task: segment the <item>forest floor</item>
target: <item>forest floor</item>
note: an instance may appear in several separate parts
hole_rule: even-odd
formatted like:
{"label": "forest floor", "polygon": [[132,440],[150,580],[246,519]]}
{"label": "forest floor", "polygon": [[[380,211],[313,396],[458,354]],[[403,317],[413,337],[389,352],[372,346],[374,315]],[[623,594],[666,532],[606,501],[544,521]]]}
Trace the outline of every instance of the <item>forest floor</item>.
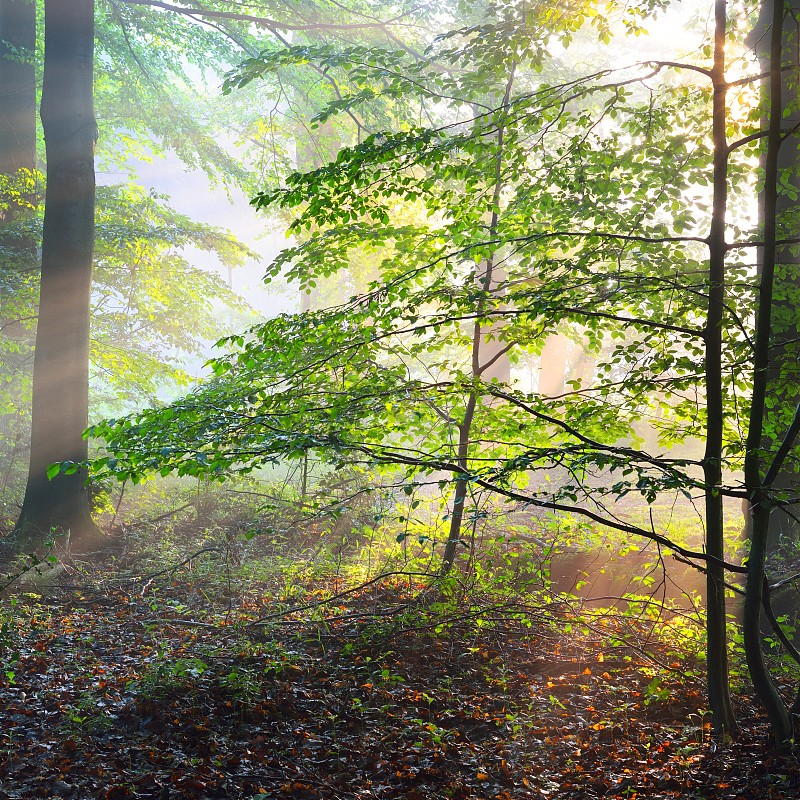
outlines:
{"label": "forest floor", "polygon": [[[295,608],[279,612],[268,588],[251,581],[245,589],[222,589],[218,574],[183,579],[169,573],[129,584],[85,575],[71,585],[8,596],[3,601],[0,651],[0,799],[253,798],[403,798],[407,800],[489,798],[512,800],[531,798],[787,798],[800,796],[800,765],[794,757],[771,756],[764,717],[746,697],[735,699],[742,732],[733,741],[712,738],[699,665],[681,660],[664,644],[653,644],[651,658],[636,646],[621,644],[613,622],[601,618],[593,628],[553,629],[551,610],[506,603],[482,607],[475,603],[445,618],[432,599],[407,586],[377,582],[328,602],[341,586],[328,582],[295,596]],[[642,640],[649,632],[624,626]]]}

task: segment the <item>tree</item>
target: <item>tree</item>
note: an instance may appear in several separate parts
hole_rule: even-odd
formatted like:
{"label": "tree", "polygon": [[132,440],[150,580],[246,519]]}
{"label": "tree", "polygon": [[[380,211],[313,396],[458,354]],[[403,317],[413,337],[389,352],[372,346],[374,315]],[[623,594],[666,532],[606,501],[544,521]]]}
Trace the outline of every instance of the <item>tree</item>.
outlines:
{"label": "tree", "polygon": [[[169,7],[182,15],[166,15],[146,7],[151,4],[110,4],[103,9],[98,27],[99,57],[107,67],[101,85],[103,120],[112,148],[145,152],[148,144],[155,149],[173,148],[190,165],[202,166],[210,175],[240,184],[247,182],[249,172],[218,143],[206,122],[214,114],[197,114],[197,94],[193,88],[196,76],[189,74],[195,66],[203,72],[219,70],[253,40],[249,15],[221,15],[208,7],[198,10],[222,21],[203,22],[194,8]],[[46,378],[47,369],[60,359],[44,351],[37,358],[38,369],[33,391],[35,414],[32,457],[26,496],[18,525],[17,546],[28,539],[26,532],[53,527],[62,510],[70,517],[63,523],[73,529],[73,542],[79,538],[81,529],[97,533],[87,520],[84,508],[85,492],[78,477],[59,484],[59,492],[43,478],[44,461],[49,459],[42,445],[51,441],[44,411],[55,404],[57,396],[51,393],[54,378]],[[27,17],[17,12],[23,4],[9,1],[4,27],[10,35],[4,53],[7,61],[24,65],[29,79],[34,67],[25,47],[32,51],[35,40],[35,8],[26,6]],[[85,450],[79,439],[86,417],[82,411],[69,411],[73,429],[68,435],[60,424],[55,427],[65,438],[50,454],[81,454]],[[35,155],[35,130],[32,118],[23,132],[21,125],[23,114],[14,117],[16,143],[23,143]],[[35,82],[26,79],[23,93],[4,81],[29,110],[35,107]],[[52,338],[46,331],[53,325],[48,316],[40,325],[42,343]],[[69,321],[70,329],[88,330],[89,318]],[[51,275],[43,278],[42,303],[50,296]],[[178,44],[174,49],[152,47],[153,38]],[[88,311],[87,303],[76,301],[71,312]],[[93,118],[91,105],[75,114]],[[362,23],[367,29],[382,27],[375,20]],[[21,86],[20,72],[6,71]],[[77,493],[73,501],[67,500],[70,485]],[[313,29],[322,23],[315,19],[304,27]],[[67,349],[77,355],[77,338]],[[164,75],[169,76],[169,91],[161,83]],[[114,116],[124,106],[124,121]],[[84,375],[86,370],[69,370],[71,375]],[[75,396],[75,409],[85,404]],[[42,314],[51,314],[46,304],[42,306]],[[138,118],[131,112],[142,110]]]}
{"label": "tree", "polygon": [[[795,243],[777,244],[772,321],[773,333],[770,347],[768,397],[769,411],[765,420],[764,446],[773,451],[780,446],[783,435],[790,426],[798,402],[797,345],[800,329],[796,312],[798,291],[796,276],[800,257]],[[778,151],[778,172],[782,186],[777,196],[775,210],[778,239],[792,239],[797,225],[798,214],[797,193],[800,186],[797,142],[793,133],[800,121],[800,103],[798,99],[798,79],[793,68],[800,35],[798,17],[800,11],[797,2],[785,2],[783,26],[783,63],[781,91],[784,139]],[[778,566],[790,569],[800,543],[800,524],[793,504],[780,502],[770,516],[770,533],[767,550]],[[768,1],[761,3],[758,21],[748,39],[757,54],[763,75],[771,75],[771,41],[773,4]],[[772,492],[780,492],[785,500],[796,494],[798,466],[794,454],[788,453],[772,486]],[[764,225],[766,195],[761,195],[760,214]],[[765,99],[769,96],[768,77],[765,81]],[[762,155],[762,169],[765,169],[766,150]],[[764,128],[769,124],[765,116]]]}
{"label": "tree", "polygon": [[16,408],[30,382],[27,367],[27,343],[32,336],[30,305],[33,293],[36,264],[36,240],[30,236],[32,200],[36,193],[36,80],[34,58],[36,41],[36,6],[33,0],[4,0],[0,5],[0,139],[0,332],[0,361],[10,378],[0,397],[0,450],[5,464],[4,475],[8,477],[25,435],[17,423]]}
{"label": "tree", "polygon": [[[285,188],[260,194],[258,204],[297,210],[291,229],[309,237],[278,257],[270,272],[308,284],[346,268],[354,251],[371,251],[380,276],[368,290],[337,309],[275,320],[227,343],[237,352],[216,362],[217,380],[171,407],[97,427],[111,451],[98,470],[136,479],[147,469],[219,476],[316,449],[338,465],[354,459],[405,470],[397,480],[412,492],[450,473],[455,487],[442,563],[453,563],[468,496],[487,490],[516,503],[580,515],[612,529],[645,538],[700,563],[709,574],[709,692],[718,731],[735,729],[728,698],[725,611],[721,495],[737,491],[724,481],[740,400],[724,401],[747,336],[741,325],[751,296],[724,284],[727,184],[747,179],[747,166],[727,161],[725,89],[725,5],[718,2],[713,66],[686,65],[712,86],[655,80],[675,64],[652,64],[564,81],[545,82],[537,77],[551,36],[567,41],[586,20],[577,8],[544,27],[512,7],[443,36],[424,60],[381,48],[294,48],[247,61],[233,81],[238,85],[268,72],[279,60],[314,58],[325,70],[344,72],[358,89],[332,101],[317,119],[351,111],[381,95],[413,97],[425,111],[447,103],[448,117],[429,127],[406,126],[367,137],[322,168],[291,176]],[[505,348],[539,350],[555,327],[569,326],[601,360],[592,385],[576,385],[557,398],[528,393],[485,377],[479,349],[487,332]],[[608,503],[638,492],[649,502],[664,493],[705,496],[706,552],[673,541],[655,519],[652,529],[629,521]],[[702,460],[656,455],[619,442],[635,437],[633,425],[657,405],[663,413],[659,443],[664,446],[699,434],[707,444]],[[558,465],[568,478],[554,487],[530,479]],[[711,236],[695,204],[696,196],[713,203]],[[499,256],[505,273],[495,287],[490,272]],[[645,11],[633,8],[627,21],[635,32]],[[603,40],[609,36],[606,19],[591,17]],[[422,213],[407,224],[400,209],[416,208]],[[710,151],[705,125],[717,133]]]}
{"label": "tree", "polygon": [[703,330],[704,352],[704,387],[706,402],[705,450],[702,462],[704,477],[707,567],[707,661],[710,706],[714,713],[716,726],[732,733],[736,727],[730,702],[727,651],[725,586],[725,553],[722,493],[725,416],[723,362],[723,327],[725,318],[728,197],[730,176],[728,136],[729,118],[728,110],[727,49],[728,34],[727,0],[714,0],[715,23],[712,67],[706,72],[712,84],[711,132],[713,143],[712,166],[712,204],[707,241],[708,255],[707,301],[705,325]]}
{"label": "tree", "polygon": [[81,433],[88,424],[88,354],[95,195],[94,153],[97,131],[93,107],[94,0],[45,0],[45,56],[41,111],[47,157],[47,193],[42,242],[41,288],[34,365],[30,468],[24,501],[15,534],[20,542],[39,544],[53,532],[70,534],[74,546],[92,547],[100,533],[92,521],[85,471],[48,476],[48,467],[55,462],[85,462],[89,448]]}
{"label": "tree", "polygon": [[[177,250],[188,245],[214,253],[230,267],[251,254],[222,232],[194,223],[169,209],[164,198],[149,197],[132,185],[125,187],[102,187],[99,195],[90,359],[90,403],[101,413],[121,413],[132,408],[132,400],[152,402],[158,389],[186,385],[189,376],[178,365],[189,355],[196,359],[202,337],[207,342],[220,336],[209,304],[225,303],[231,310],[243,307],[222,282],[188,264]],[[37,91],[34,58],[35,10],[32,5],[24,25],[15,11],[17,25],[4,24],[7,36],[21,41],[23,27],[31,50],[24,51],[15,46],[11,69],[1,72],[0,85],[31,113],[3,116],[4,123],[17,123],[4,139],[9,159],[22,148],[31,161],[19,176],[0,176],[0,207],[4,210],[2,232],[2,382],[2,436],[4,517],[17,519],[24,481],[18,465],[29,457],[31,376],[38,295],[39,268],[37,248],[41,240],[44,176],[34,170],[37,145],[35,114]],[[204,114],[192,121],[188,106],[199,103],[197,91],[177,91],[190,81],[179,59],[161,60],[144,46],[143,37],[165,32],[127,19],[109,18],[100,11],[97,58],[116,67],[105,71],[95,99],[104,123],[104,145],[98,150],[102,164],[125,162],[132,154],[159,152],[171,142],[181,142],[182,155],[214,176],[226,173],[230,181],[243,180],[244,170],[215,142]],[[181,26],[166,28],[177,42],[187,42],[197,60],[213,55],[219,70],[233,51],[218,47],[219,33],[204,37]],[[173,114],[163,114],[164,86],[171,81]],[[142,114],[128,123],[120,116],[125,105]],[[28,7],[15,1],[10,7]]]}
{"label": "tree", "polygon": [[[45,228],[50,243],[44,243],[40,315],[34,371],[34,415],[28,483],[15,537],[3,543],[12,550],[36,543],[55,529],[72,531],[74,544],[83,538],[95,539],[97,531],[90,520],[87,491],[80,476],[47,481],[47,466],[64,458],[85,459],[86,445],[81,434],[87,423],[88,363],[81,365],[88,355],[92,220],[94,200],[93,177],[89,178],[86,154],[96,141],[92,96],[91,63],[87,65],[86,57],[93,54],[93,9],[72,12],[55,8],[49,15],[52,27],[69,23],[69,27],[57,37],[51,30],[48,55],[51,92],[44,92],[42,116],[46,130],[48,173],[57,183],[49,188]],[[3,5],[4,60],[2,83],[6,99],[2,143],[9,169],[23,165],[30,171],[35,167],[36,141],[35,116],[36,90],[33,57],[35,46],[35,5],[11,0]],[[83,31],[70,50],[64,42],[91,20],[92,28]],[[57,139],[62,126],[77,131],[75,141]],[[103,54],[115,43],[106,26],[102,30]],[[14,288],[15,310],[29,302],[21,294],[18,282]],[[168,128],[165,115],[152,114],[162,135]],[[209,165],[221,149],[207,148],[210,152],[199,161]],[[28,235],[24,241],[28,250],[35,250],[36,237]],[[63,95],[75,103],[84,103],[84,107],[69,109]],[[135,62],[144,70],[151,64],[143,58]],[[230,172],[234,163],[225,156],[224,167]],[[24,199],[34,211],[32,191]],[[62,65],[68,65],[64,75],[59,76]],[[106,80],[104,96],[111,94]],[[23,318],[36,314],[29,308]],[[183,152],[190,153],[192,148],[184,145]],[[70,195],[76,201],[70,211]],[[140,108],[141,101],[130,106]],[[62,249],[68,239],[71,246]]]}
{"label": "tree", "polygon": [[0,5],[0,108],[4,109],[0,117],[0,174],[11,175],[22,169],[32,171],[36,165],[36,84],[34,58],[36,43],[36,3],[32,0],[4,0]]}
{"label": "tree", "polygon": [[[770,580],[765,569],[774,517],[785,514],[794,519],[792,508],[796,501],[786,495],[787,483],[793,488],[797,453],[797,436],[800,431],[800,406],[790,418],[786,401],[796,398],[796,389],[786,382],[795,368],[786,362],[794,344],[791,332],[796,330],[796,306],[790,315],[787,301],[796,294],[796,277],[791,269],[796,262],[795,230],[786,223],[793,219],[797,174],[796,125],[791,125],[791,118],[797,111],[797,82],[796,30],[797,20],[784,0],[765,2],[759,26],[769,32],[766,145],[763,152],[764,178],[761,215],[763,225],[758,286],[758,302],[754,340],[753,385],[745,463],[745,482],[751,518],[744,619],[744,638],[747,661],[756,692],[767,712],[777,746],[788,747],[793,737],[793,722],[787,706],[767,668],[762,647],[761,611],[764,606],[781,642],[799,663],[800,654],[779,628],[770,609]],[[778,394],[770,403],[769,392]],[[784,436],[778,438],[782,426]]]}
{"label": "tree", "polygon": [[154,404],[166,392],[173,396],[192,381],[187,362],[203,358],[208,343],[214,341],[222,330],[235,330],[252,318],[248,306],[217,273],[195,266],[185,251],[189,248],[214,255],[222,265],[232,269],[257,256],[226,231],[195,221],[171,209],[163,197],[149,193],[137,186],[98,187],[91,319],[90,378],[90,399],[94,416],[124,413],[132,408]]}
{"label": "tree", "polygon": [[0,207],[0,274],[0,312],[3,318],[3,326],[16,324],[19,310],[10,297],[25,284],[25,276],[35,258],[35,244],[25,233],[24,220],[18,219],[30,210],[31,200],[35,192],[33,175],[36,165],[36,81],[34,59],[36,40],[36,8],[34,0],[4,0],[0,5],[0,127],[0,177],[3,201]]}

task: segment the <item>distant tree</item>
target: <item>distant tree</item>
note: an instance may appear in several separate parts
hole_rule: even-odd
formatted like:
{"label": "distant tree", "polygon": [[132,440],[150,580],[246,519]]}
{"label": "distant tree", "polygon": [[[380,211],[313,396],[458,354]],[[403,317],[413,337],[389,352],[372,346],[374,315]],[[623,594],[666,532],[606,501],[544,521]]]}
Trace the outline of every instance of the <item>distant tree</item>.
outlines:
{"label": "distant tree", "polygon": [[0,5],[0,363],[8,379],[0,392],[0,455],[4,464],[2,476],[10,479],[17,456],[27,445],[27,431],[18,424],[18,409],[30,386],[28,359],[34,319],[31,309],[36,285],[35,274],[38,267],[36,238],[32,234],[36,187],[36,108],[37,94],[35,60],[36,36],[36,3],[32,0],[1,0]]}
{"label": "distant tree", "polygon": [[36,81],[35,68],[36,28],[36,0],[1,0],[0,5],[0,110],[0,174],[11,175],[22,169],[32,171],[36,166]]}
{"label": "distant tree", "polygon": [[190,361],[204,360],[205,348],[225,330],[235,330],[252,317],[245,300],[235,294],[217,271],[195,266],[186,251],[210,253],[230,269],[242,265],[245,260],[258,257],[226,231],[194,220],[171,209],[166,199],[135,186],[98,187],[93,280],[90,361],[90,398],[93,416],[124,413],[135,407],[154,404],[166,393],[173,395],[196,377],[187,371]]}
{"label": "distant tree", "polygon": [[31,211],[31,200],[35,193],[33,172],[36,168],[36,79],[34,62],[36,42],[36,5],[34,0],[0,0],[0,183],[0,309],[3,327],[16,325],[19,307],[11,298],[26,281],[26,274],[34,267],[37,243],[30,238],[25,221],[17,219]]}

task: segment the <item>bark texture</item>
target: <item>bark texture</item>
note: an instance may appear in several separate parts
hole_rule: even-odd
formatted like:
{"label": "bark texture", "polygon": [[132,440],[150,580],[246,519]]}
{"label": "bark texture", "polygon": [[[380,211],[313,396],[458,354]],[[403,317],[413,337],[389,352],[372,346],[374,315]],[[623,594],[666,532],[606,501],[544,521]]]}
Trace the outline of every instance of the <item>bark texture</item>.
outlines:
{"label": "bark texture", "polygon": [[45,0],[45,61],[41,113],[47,156],[47,188],[42,247],[41,293],[34,366],[30,468],[24,501],[15,536],[20,547],[37,546],[52,533],[70,534],[73,546],[92,546],[99,532],[91,519],[89,498],[83,470],[48,480],[47,467],[54,462],[86,460],[88,443],[81,436],[88,423],[88,360],[95,193],[94,150],[96,131],[93,103],[94,0]]}
{"label": "bark texture", "polygon": [[704,332],[705,344],[705,380],[707,416],[706,448],[703,460],[705,491],[706,529],[706,551],[709,557],[707,575],[707,677],[709,700],[715,731],[722,733],[732,733],[737,729],[730,700],[726,626],[723,511],[721,492],[723,427],[722,362],[722,330],[725,295],[725,231],[727,208],[728,179],[727,170],[728,148],[725,129],[727,121],[725,63],[727,12],[725,0],[715,0],[714,62],[711,75],[713,84],[713,200],[711,226],[708,238],[709,260],[707,319]]}
{"label": "bark texture", "polygon": [[[796,312],[800,291],[800,245],[781,245],[781,239],[796,239],[800,216],[800,204],[786,190],[775,195],[774,222],[776,229],[776,249],[772,280],[774,284],[768,368],[769,417],[766,421],[763,442],[766,452],[774,452],[779,445],[800,398],[800,315]],[[777,168],[782,184],[800,193],[800,101],[798,65],[800,61],[800,0],[784,0],[781,52],[781,128],[783,139],[777,152]],[[779,562],[784,554],[790,554],[800,540],[800,504],[794,503],[789,505],[777,504],[770,513],[767,557],[776,556]],[[770,72],[773,7],[773,0],[764,0],[758,22],[747,39],[758,55],[763,75]],[[772,486],[773,497],[796,497],[800,482],[800,462],[793,451],[785,458]],[[766,194],[763,190],[760,200],[760,224],[764,227]],[[798,611],[797,602],[790,603],[782,611]],[[763,272],[763,253],[759,253],[759,270]],[[762,159],[761,170],[766,170],[765,155]]]}
{"label": "bark texture", "polygon": [[755,340],[753,389],[745,461],[745,483],[751,508],[751,540],[747,568],[747,578],[743,625],[746,658],[754,688],[768,715],[776,745],[782,747],[787,746],[792,738],[792,727],[788,710],[765,664],[760,624],[761,612],[764,594],[765,566],[773,496],[770,484],[779,465],[776,461],[766,465],[762,456],[771,376],[773,306],[779,273],[776,269],[778,250],[777,241],[778,190],[780,171],[779,157],[782,144],[783,86],[782,74],[784,0],[769,0],[769,99],[768,134],[764,162],[764,186],[762,202],[763,234]]}

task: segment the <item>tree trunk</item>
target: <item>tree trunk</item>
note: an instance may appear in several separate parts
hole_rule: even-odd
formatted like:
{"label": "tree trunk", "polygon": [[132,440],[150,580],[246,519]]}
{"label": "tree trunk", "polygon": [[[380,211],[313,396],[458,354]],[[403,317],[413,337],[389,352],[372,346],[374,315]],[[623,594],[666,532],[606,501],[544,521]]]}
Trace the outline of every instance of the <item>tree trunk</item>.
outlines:
{"label": "tree trunk", "polygon": [[770,675],[764,660],[760,622],[772,499],[769,483],[781,466],[776,460],[765,470],[762,458],[768,393],[770,389],[771,336],[774,294],[776,287],[778,188],[780,175],[779,156],[782,139],[782,70],[784,0],[771,0],[770,26],[769,107],[767,147],[764,160],[763,221],[763,251],[761,255],[758,301],[754,342],[753,387],[745,460],[745,484],[751,508],[751,544],[747,567],[747,578],[743,624],[746,659],[755,691],[767,712],[776,744],[780,747],[787,746],[792,737],[792,726],[787,708]]}
{"label": "tree trunk", "polygon": [[12,175],[21,169],[34,170],[36,161],[36,88],[34,63],[36,31],[36,8],[34,0],[0,0],[0,174]]}
{"label": "tree trunk", "polygon": [[[4,378],[10,381],[4,393],[18,408],[27,403],[33,336],[26,323],[32,316],[29,278],[38,268],[36,237],[20,235],[19,224],[30,211],[34,198],[33,170],[36,166],[36,80],[34,63],[36,38],[36,8],[34,0],[0,0],[0,174],[9,178],[14,191],[4,198],[8,206],[0,212],[0,246],[6,255],[0,268],[3,274],[0,283],[0,323],[4,338],[16,340],[8,349],[3,342]],[[5,492],[19,453],[27,446],[28,430],[17,412],[0,413],[0,441],[5,477],[2,483]]]}
{"label": "tree trunk", "polygon": [[[800,249],[797,245],[777,246],[774,270],[774,288],[768,380],[768,395],[775,400],[764,434],[764,447],[774,453],[791,421],[793,410],[800,400],[800,318],[796,312],[800,291]],[[796,69],[783,70],[781,85],[782,107],[782,131],[794,131],[782,145],[778,153],[778,169],[782,182],[800,192],[800,143],[796,131],[800,123],[800,109],[798,105],[798,77]],[[775,507],[769,517],[769,531],[767,555],[793,549],[800,538],[800,503],[786,507]],[[790,13],[783,19],[782,44],[782,61],[784,65],[797,64],[800,44],[800,0],[784,0],[784,7]],[[747,39],[758,55],[762,74],[770,72],[770,47],[773,7],[772,0],[764,0],[757,24]],[[786,192],[777,194],[775,212],[777,238],[796,238],[800,205]],[[772,487],[774,493],[796,497],[800,473],[797,460],[789,457],[785,462]],[[765,198],[762,192],[760,207],[760,222],[763,227]],[[766,169],[763,157],[761,167]]]}
{"label": "tree trunk", "polygon": [[[21,170],[31,172],[36,168],[36,83],[34,62],[36,38],[36,9],[34,0],[0,0],[0,174],[13,177]],[[11,199],[8,208],[0,211],[0,244],[11,252],[10,263],[0,264],[0,269],[28,271],[34,267],[36,256],[36,242],[30,239],[6,234],[6,227],[31,203],[32,191],[26,190],[24,182],[31,176],[19,175],[21,195],[17,200]]]}
{"label": "tree trunk", "polygon": [[728,149],[725,129],[727,120],[725,66],[725,46],[727,17],[725,0],[715,0],[714,61],[712,71],[713,96],[712,129],[714,153],[713,164],[713,202],[711,224],[708,239],[709,257],[707,319],[704,332],[706,409],[707,417],[706,448],[703,460],[706,522],[706,550],[708,557],[706,610],[707,614],[707,677],[709,701],[715,730],[719,733],[734,733],[736,726],[730,700],[726,624],[723,511],[721,489],[722,473],[723,413],[722,372],[722,332],[725,292],[725,232],[727,209],[727,169]]}
{"label": "tree trunk", "polygon": [[[441,574],[446,574],[452,569],[455,559],[463,525],[464,508],[468,493],[468,483],[466,478],[459,476],[456,481],[455,490],[448,534],[442,559]],[[474,391],[468,395],[464,416],[461,423],[458,427],[459,435],[457,465],[463,471],[462,475],[467,474],[469,467],[469,452],[471,440],[471,430],[479,398],[478,393]],[[476,322],[477,336],[480,336],[480,328]]]}
{"label": "tree trunk", "polygon": [[540,358],[539,379],[538,393],[546,397],[555,397],[564,393],[565,387],[569,340],[564,334],[555,333],[548,336],[543,346]]}
{"label": "tree trunk", "polygon": [[[477,411],[482,404],[483,393],[474,385],[467,395],[464,414],[458,428],[457,465],[461,471],[457,477],[449,529],[440,571],[444,576],[452,569],[463,525],[464,508],[468,494],[468,479],[470,446],[472,442],[472,429]],[[485,312],[491,299],[478,301],[473,329],[471,352],[471,372],[474,379],[489,380],[495,378],[502,382],[510,381],[510,363],[507,356],[508,345],[499,336],[501,325],[483,324],[479,316]],[[485,216],[487,241],[495,240],[500,219],[500,203],[503,186],[502,169],[504,156],[505,123],[499,122],[497,133],[491,205]],[[490,297],[502,290],[502,282],[506,276],[496,265],[497,254],[493,254],[478,267],[475,278],[480,289]],[[512,67],[505,89],[502,108],[504,113],[507,109],[514,80],[515,67]]]}
{"label": "tree trunk", "polygon": [[55,462],[87,460],[88,446],[81,434],[88,424],[88,359],[95,192],[94,151],[96,132],[93,103],[94,0],[45,0],[45,62],[41,112],[47,156],[47,187],[42,246],[41,295],[34,364],[31,455],[25,498],[15,533],[19,547],[37,546],[52,533],[70,533],[72,545],[92,546],[99,532],[91,519],[89,498],[83,469],[48,480],[47,467]]}

